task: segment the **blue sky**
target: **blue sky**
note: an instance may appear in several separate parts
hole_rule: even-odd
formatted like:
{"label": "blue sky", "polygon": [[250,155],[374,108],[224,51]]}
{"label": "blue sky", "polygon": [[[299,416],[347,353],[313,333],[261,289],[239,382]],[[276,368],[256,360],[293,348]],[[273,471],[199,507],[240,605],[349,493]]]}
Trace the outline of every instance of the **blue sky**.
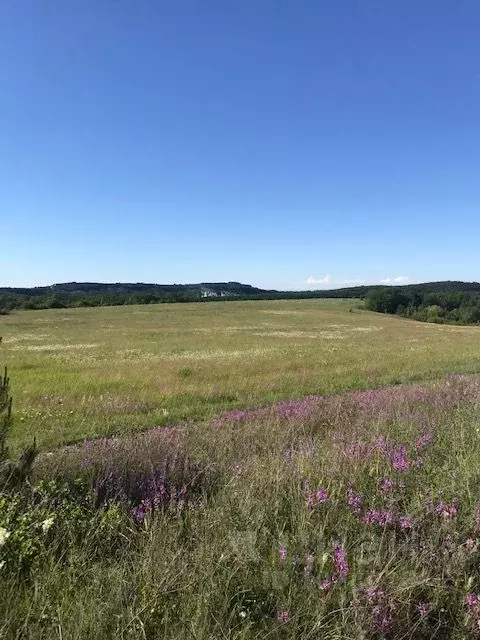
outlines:
{"label": "blue sky", "polygon": [[184,282],[236,280],[261,286],[288,289],[333,287],[356,282],[480,279],[480,1],[474,0],[7,0],[0,4],[0,286],[33,285],[67,281],[117,281]]}

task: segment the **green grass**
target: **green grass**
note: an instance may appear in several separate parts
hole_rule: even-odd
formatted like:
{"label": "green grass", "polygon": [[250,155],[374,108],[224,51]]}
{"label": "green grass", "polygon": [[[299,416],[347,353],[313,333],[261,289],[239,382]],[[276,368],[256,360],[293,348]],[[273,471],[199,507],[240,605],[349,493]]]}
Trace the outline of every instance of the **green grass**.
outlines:
{"label": "green grass", "polygon": [[[9,366],[14,403],[13,445],[17,449],[36,435],[43,451],[35,463],[31,483],[18,492],[0,491],[0,637],[9,640],[185,640],[370,640],[475,638],[480,618],[480,530],[479,461],[480,455],[480,382],[476,376],[455,376],[433,383],[450,372],[480,372],[479,328],[430,325],[364,311],[351,301],[312,300],[197,304],[22,312],[0,318],[0,360]],[[111,433],[123,434],[118,439],[101,439],[45,451],[63,443]],[[333,549],[343,549],[349,568],[337,575]],[[391,514],[385,526],[370,522],[371,509]],[[357,512],[348,501],[349,488],[365,497]],[[254,408],[209,421],[225,409]],[[328,394],[328,401],[311,398],[282,404],[312,394]],[[315,502],[319,486],[327,492],[326,501]],[[399,468],[396,456],[408,457],[408,468]],[[190,422],[166,429],[165,424],[190,418]],[[377,391],[342,393],[392,384]],[[258,406],[281,402],[263,410]]]}
{"label": "green grass", "polygon": [[431,325],[359,310],[361,303],[350,300],[303,300],[299,301],[262,301],[15,312],[0,318],[0,361],[8,364],[14,387],[15,423],[11,442],[16,449],[35,437],[43,449],[89,437],[149,428],[188,419],[207,419],[227,409],[252,406],[312,394],[328,394],[344,390],[433,379],[450,372],[480,372],[479,328]]}
{"label": "green grass", "polygon": [[[423,389],[400,387],[363,394],[346,394],[318,407],[308,420],[253,419],[240,425],[225,421],[220,429],[205,425],[190,426],[171,446],[187,452],[216,475],[205,475],[205,500],[193,508],[181,508],[178,499],[168,508],[149,511],[140,524],[113,502],[93,507],[90,492],[81,493],[48,484],[55,469],[64,477],[88,476],[93,460],[86,467],[75,466],[75,451],[59,450],[37,461],[34,498],[0,497],[0,525],[11,535],[1,543],[0,637],[10,640],[105,640],[109,639],[162,640],[395,640],[460,639],[477,637],[480,606],[467,607],[465,598],[480,593],[480,534],[478,481],[480,381],[464,378]],[[140,460],[157,471],[166,459],[170,475],[185,463],[166,447],[162,453],[160,429],[155,449],[145,434],[111,444],[98,442],[78,447],[77,463],[87,453],[96,455],[117,477],[131,478]],[[408,450],[409,469],[396,469],[388,452],[377,447],[379,435]],[[343,549],[349,567],[324,590],[323,582],[335,576],[334,547]],[[370,508],[389,510],[395,518],[384,526],[364,522]],[[365,497],[358,514],[347,502],[350,487]],[[325,502],[309,501],[320,485],[328,492]],[[458,509],[445,517],[438,507],[441,501]],[[420,452],[414,444],[421,434],[428,436]],[[400,517],[411,518],[411,527],[402,528]],[[386,479],[393,481],[387,493],[382,488]],[[51,525],[45,532],[41,524],[51,519]],[[352,446],[363,454],[352,456]]]}

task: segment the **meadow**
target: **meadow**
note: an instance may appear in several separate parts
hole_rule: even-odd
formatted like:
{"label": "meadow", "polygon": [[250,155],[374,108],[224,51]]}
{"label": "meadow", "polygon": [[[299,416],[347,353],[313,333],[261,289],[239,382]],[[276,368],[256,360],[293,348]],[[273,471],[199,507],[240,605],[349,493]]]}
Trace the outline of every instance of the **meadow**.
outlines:
{"label": "meadow", "polygon": [[15,423],[11,443],[17,448],[29,443],[35,434],[40,447],[47,449],[68,442],[190,420],[207,420],[229,409],[241,409],[312,394],[329,394],[349,390],[435,379],[452,372],[480,372],[479,328],[429,324],[363,311],[360,302],[349,300],[301,300],[289,301],[221,302],[15,312],[0,318],[0,361],[7,363],[15,380]]}
{"label": "meadow", "polygon": [[13,450],[37,434],[41,448],[28,485],[0,493],[0,637],[10,639],[66,639],[221,640],[459,639],[480,637],[480,397],[478,328],[431,325],[364,311],[351,301],[312,301],[217,303],[133,308],[24,312],[1,318],[2,358],[9,366],[14,400]]}

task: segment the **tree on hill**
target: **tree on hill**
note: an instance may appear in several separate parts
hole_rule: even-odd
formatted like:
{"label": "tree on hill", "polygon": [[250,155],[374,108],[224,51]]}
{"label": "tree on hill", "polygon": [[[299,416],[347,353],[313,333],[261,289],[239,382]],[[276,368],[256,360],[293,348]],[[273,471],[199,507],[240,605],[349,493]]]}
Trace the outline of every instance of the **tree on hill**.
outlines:
{"label": "tree on hill", "polygon": [[373,289],[368,292],[365,299],[365,305],[367,309],[383,313],[396,313],[399,307],[407,308],[410,302],[409,296],[405,295],[400,289],[396,288],[385,287]]}

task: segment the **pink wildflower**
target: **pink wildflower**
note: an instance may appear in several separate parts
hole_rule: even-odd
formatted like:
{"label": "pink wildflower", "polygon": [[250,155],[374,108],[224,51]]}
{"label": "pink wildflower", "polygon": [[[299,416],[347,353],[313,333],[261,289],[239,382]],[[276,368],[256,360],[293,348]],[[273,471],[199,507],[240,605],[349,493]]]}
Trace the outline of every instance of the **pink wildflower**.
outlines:
{"label": "pink wildflower", "polygon": [[480,603],[480,595],[473,593],[471,593],[466,595],[466,604],[471,608],[478,606]]}
{"label": "pink wildflower", "polygon": [[405,530],[407,529],[411,529],[413,525],[413,521],[411,517],[409,516],[401,516],[397,519],[401,529]]}
{"label": "pink wildflower", "polygon": [[284,623],[288,622],[289,618],[289,612],[285,610],[282,610],[278,612],[277,617],[278,621]]}

